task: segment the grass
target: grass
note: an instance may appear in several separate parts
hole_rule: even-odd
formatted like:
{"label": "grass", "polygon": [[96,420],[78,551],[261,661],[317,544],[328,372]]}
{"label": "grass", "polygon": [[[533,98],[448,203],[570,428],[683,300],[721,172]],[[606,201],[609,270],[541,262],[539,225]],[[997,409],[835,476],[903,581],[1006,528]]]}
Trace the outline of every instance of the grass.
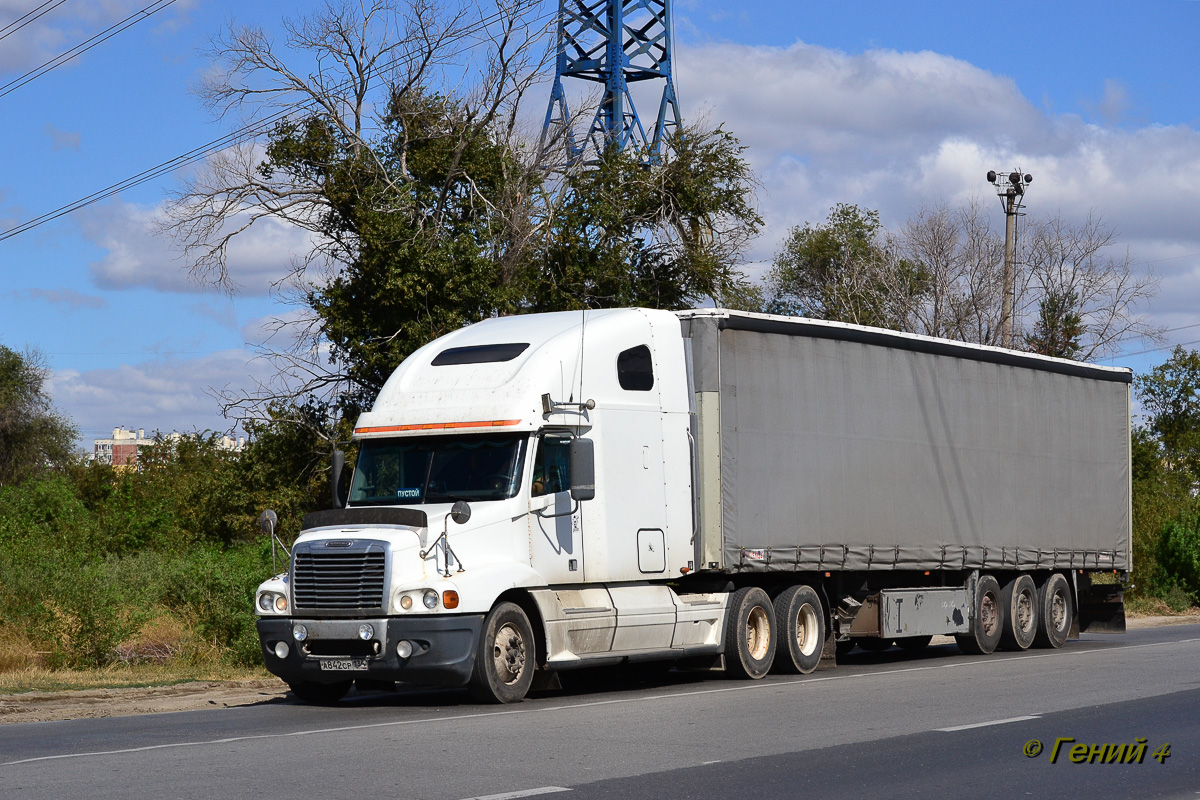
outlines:
{"label": "grass", "polygon": [[267,679],[273,677],[263,668],[252,668],[217,665],[194,666],[168,663],[160,664],[112,665],[103,668],[68,670],[50,670],[38,667],[31,667],[0,673],[0,696],[36,692],[51,692],[121,688],[139,688],[177,685],[197,681],[227,681],[236,682]]}
{"label": "grass", "polygon": [[1156,597],[1138,597],[1125,600],[1126,615],[1134,617],[1149,616],[1200,616],[1200,608],[1194,607],[1183,609],[1173,606],[1163,599]]}

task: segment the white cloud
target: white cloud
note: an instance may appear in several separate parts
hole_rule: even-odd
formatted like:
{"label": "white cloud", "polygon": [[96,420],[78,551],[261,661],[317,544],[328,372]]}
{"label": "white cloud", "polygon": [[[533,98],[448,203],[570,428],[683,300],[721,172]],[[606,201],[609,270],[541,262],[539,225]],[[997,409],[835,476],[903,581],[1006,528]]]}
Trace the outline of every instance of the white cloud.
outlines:
{"label": "white cloud", "polygon": [[248,388],[270,376],[269,366],[243,349],[219,352],[194,359],[167,359],[122,365],[113,369],[64,370],[54,373],[47,387],[58,409],[70,417],[83,433],[84,445],[90,445],[91,439],[105,436],[113,427],[142,428],[151,431],[228,430],[232,424],[221,416],[213,390]]}
{"label": "white cloud", "polygon": [[40,300],[53,304],[64,306],[70,310],[74,310],[86,308],[93,309],[103,309],[106,305],[104,298],[93,295],[86,295],[66,287],[61,287],[57,289],[29,289],[10,293],[12,296]]}
{"label": "white cloud", "polygon": [[[156,231],[161,209],[118,201],[88,208],[80,216],[80,225],[85,235],[108,252],[102,259],[89,265],[96,284],[107,289],[149,288],[166,292],[210,292],[214,287],[191,280],[183,255],[168,237]],[[270,218],[264,218],[234,238],[228,249],[228,267],[233,282],[238,292],[255,295],[267,294],[273,285],[291,272],[294,260],[312,250],[311,240],[307,232]]]}
{"label": "white cloud", "polygon": [[[985,171],[1019,168],[1035,177],[1026,201],[1030,214],[1081,220],[1094,211],[1112,225],[1138,261],[1150,261],[1165,281],[1151,311],[1176,320],[1200,322],[1200,232],[1193,220],[1200,203],[1200,133],[1187,126],[1118,127],[1088,124],[1075,114],[1053,114],[1028,101],[1012,80],[950,57],[930,52],[871,51],[855,55],[799,42],[788,48],[711,44],[679,48],[680,97],[685,101],[685,119],[704,113],[740,138],[765,190],[760,199],[767,227],[750,258],[767,261],[789,226],[824,219],[832,205],[843,201],[877,209],[886,225],[898,228],[921,204],[965,202],[973,197],[990,201],[993,191],[984,178]],[[1121,84],[1109,81],[1096,109],[1116,118],[1132,102]],[[997,224],[1002,225],[1000,207],[996,204]]]}
{"label": "white cloud", "polygon": [[67,149],[79,151],[81,140],[81,136],[80,132],[60,131],[51,124],[47,123],[43,129],[46,135],[50,138],[52,143],[51,150],[62,150]]}

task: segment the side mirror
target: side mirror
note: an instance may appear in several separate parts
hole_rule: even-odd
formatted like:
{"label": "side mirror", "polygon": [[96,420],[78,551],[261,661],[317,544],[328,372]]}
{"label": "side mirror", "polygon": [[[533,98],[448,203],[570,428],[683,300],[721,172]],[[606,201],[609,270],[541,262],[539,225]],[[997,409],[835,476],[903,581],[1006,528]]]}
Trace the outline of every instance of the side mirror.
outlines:
{"label": "side mirror", "polygon": [[334,508],[343,508],[346,503],[346,489],[344,485],[345,455],[344,451],[335,450],[332,457],[331,484],[332,503]]}
{"label": "side mirror", "polygon": [[570,495],[573,501],[584,501],[593,499],[595,495],[595,480],[594,443],[591,439],[581,438],[575,438],[570,441],[569,450],[570,474],[571,481],[570,490]]}
{"label": "side mirror", "polygon": [[466,501],[459,500],[454,503],[449,514],[455,523],[459,524],[464,524],[470,519],[472,511],[469,505]]}
{"label": "side mirror", "polygon": [[278,518],[275,511],[269,509],[263,511],[258,518],[258,523],[261,531],[269,537],[273,536],[278,523]]}

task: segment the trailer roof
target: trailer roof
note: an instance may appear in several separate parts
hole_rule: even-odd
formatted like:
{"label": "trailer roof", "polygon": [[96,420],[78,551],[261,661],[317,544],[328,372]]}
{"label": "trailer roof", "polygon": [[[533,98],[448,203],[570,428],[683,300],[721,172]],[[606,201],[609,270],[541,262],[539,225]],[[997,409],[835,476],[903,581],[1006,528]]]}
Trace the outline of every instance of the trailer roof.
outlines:
{"label": "trailer roof", "polygon": [[747,312],[727,309],[714,308],[677,311],[679,319],[714,320],[717,328],[847,341],[1021,367],[1106,381],[1132,383],[1132,370],[1125,367],[1110,367],[1001,348],[841,322]]}

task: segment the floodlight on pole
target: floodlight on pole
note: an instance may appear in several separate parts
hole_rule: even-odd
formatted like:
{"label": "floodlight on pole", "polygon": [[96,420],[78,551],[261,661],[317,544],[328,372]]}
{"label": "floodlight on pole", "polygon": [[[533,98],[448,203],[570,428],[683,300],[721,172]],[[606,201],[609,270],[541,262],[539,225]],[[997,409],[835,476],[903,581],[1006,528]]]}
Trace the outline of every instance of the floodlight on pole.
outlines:
{"label": "floodlight on pole", "polygon": [[1006,216],[1005,258],[1004,262],[1003,293],[1000,326],[1000,343],[1003,348],[1013,348],[1013,322],[1015,291],[1015,255],[1017,231],[1017,217],[1023,216],[1023,201],[1028,185],[1033,181],[1033,176],[1018,169],[1006,174],[992,170],[986,172],[986,180],[995,186]]}

